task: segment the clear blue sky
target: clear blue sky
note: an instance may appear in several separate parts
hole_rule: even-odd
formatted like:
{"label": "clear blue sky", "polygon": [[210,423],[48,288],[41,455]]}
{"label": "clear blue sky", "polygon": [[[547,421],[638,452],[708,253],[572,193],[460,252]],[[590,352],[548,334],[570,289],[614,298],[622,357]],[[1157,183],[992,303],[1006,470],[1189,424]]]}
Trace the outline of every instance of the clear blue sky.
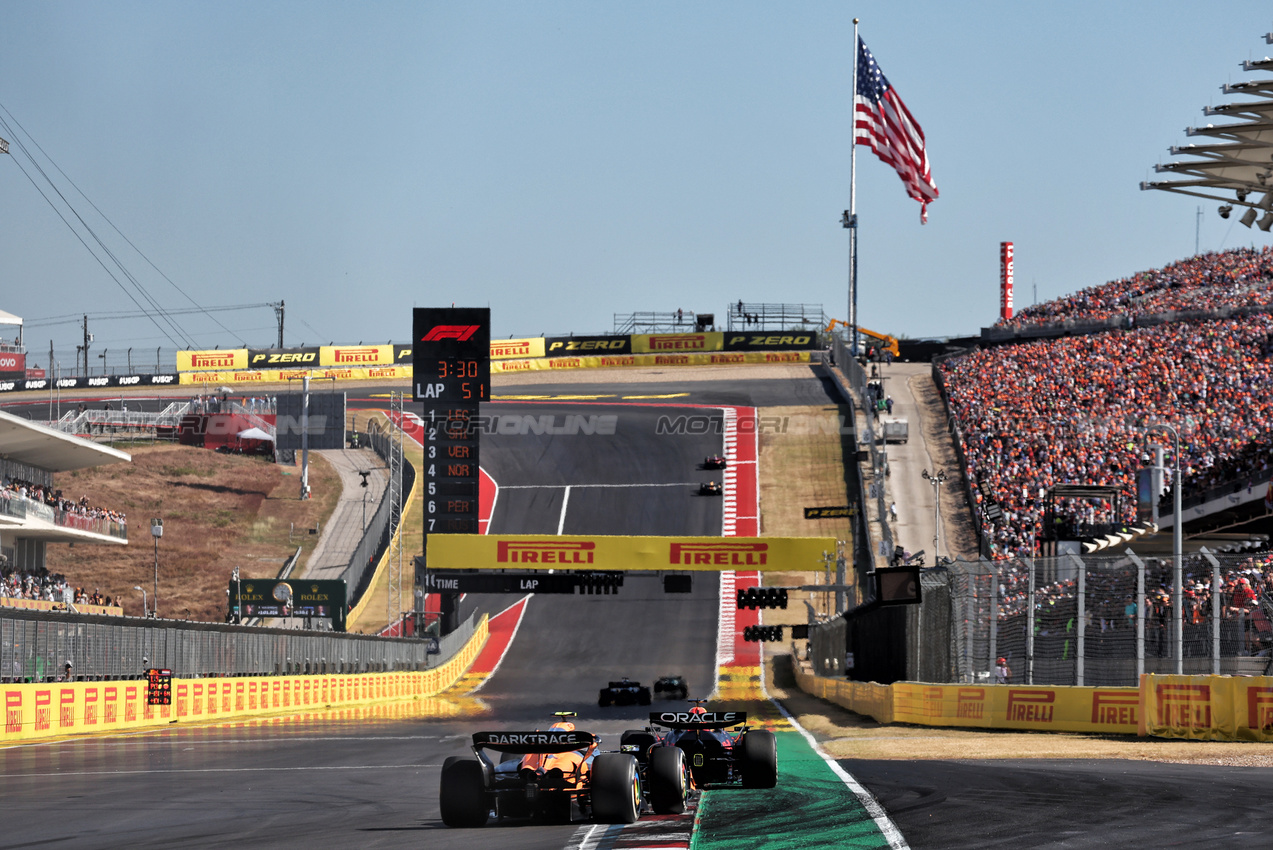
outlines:
{"label": "clear blue sky", "polygon": [[[1201,250],[1266,243],[1270,236],[1218,218],[1214,204],[1137,188],[1208,105],[1226,102],[1219,85],[1248,78],[1237,63],[1273,53],[1262,37],[1273,25],[1267,3],[1225,2],[1218,13],[1191,3],[914,3],[450,2],[446,3],[22,2],[6,3],[0,33],[0,105],[84,192],[173,283],[160,276],[78,197],[73,204],[147,292],[168,310],[192,306],[175,285],[205,308],[287,300],[287,345],[408,339],[412,306],[492,306],[495,336],[608,331],[617,312],[680,309],[719,313],[735,300],[822,303],[831,316],[846,318],[847,237],[838,220],[848,205],[853,16],[881,66],[924,129],[940,196],[925,227],[894,172],[859,147],[860,319],[866,327],[914,337],[971,334],[996,319],[999,241],[1016,242],[1017,306],[1049,298],[1192,255],[1199,204]],[[16,149],[0,162],[0,308],[27,318],[30,350],[74,347],[78,325],[35,325],[47,317],[137,309],[20,171],[36,172]],[[203,317],[177,316],[184,333],[198,346],[270,345],[276,336],[272,310],[258,308]],[[91,329],[112,355],[176,346],[149,321],[101,319]]]}

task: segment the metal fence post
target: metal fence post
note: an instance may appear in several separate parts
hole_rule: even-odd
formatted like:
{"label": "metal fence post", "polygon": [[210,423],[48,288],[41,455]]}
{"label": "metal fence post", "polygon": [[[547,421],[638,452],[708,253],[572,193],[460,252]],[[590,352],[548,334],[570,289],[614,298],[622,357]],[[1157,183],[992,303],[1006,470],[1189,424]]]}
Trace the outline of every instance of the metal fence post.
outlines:
{"label": "metal fence post", "polygon": [[997,644],[999,593],[1000,584],[999,575],[999,561],[988,561],[983,558],[979,560],[982,565],[988,566],[992,585],[992,591],[990,597],[988,630],[989,628],[989,638],[988,669],[993,673],[997,665]]}
{"label": "metal fence post", "polygon": [[1034,685],[1034,646],[1036,607],[1036,586],[1035,563],[1032,558],[1024,558],[1023,562],[1027,565],[1028,577],[1026,652],[1027,660],[1027,677],[1026,684]]}
{"label": "metal fence post", "polygon": [[1073,553],[1069,553],[1068,557],[1073,561],[1077,568],[1077,597],[1076,650],[1075,685],[1082,687],[1085,682],[1085,641],[1086,587],[1085,579],[1086,567],[1084,562]]}
{"label": "metal fence post", "polygon": [[1136,677],[1138,683],[1144,672],[1145,663],[1144,644],[1144,637],[1145,581],[1145,563],[1129,548],[1125,550],[1127,555],[1137,565],[1137,596],[1135,602],[1136,634]]}

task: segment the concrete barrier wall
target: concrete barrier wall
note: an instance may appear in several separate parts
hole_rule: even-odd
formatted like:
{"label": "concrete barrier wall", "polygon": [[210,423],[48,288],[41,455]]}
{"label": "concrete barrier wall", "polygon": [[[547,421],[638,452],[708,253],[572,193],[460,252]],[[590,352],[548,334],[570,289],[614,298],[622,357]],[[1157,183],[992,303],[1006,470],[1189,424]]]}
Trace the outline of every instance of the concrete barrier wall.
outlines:
{"label": "concrete barrier wall", "polygon": [[366,716],[380,716],[374,706],[388,701],[431,698],[455,684],[477,656],[489,636],[487,619],[482,617],[472,637],[457,654],[438,667],[427,671],[332,675],[173,679],[171,706],[147,706],[144,680],[0,685],[4,706],[4,723],[0,743],[138,729],[182,722],[204,722],[298,713],[336,707],[367,708]]}

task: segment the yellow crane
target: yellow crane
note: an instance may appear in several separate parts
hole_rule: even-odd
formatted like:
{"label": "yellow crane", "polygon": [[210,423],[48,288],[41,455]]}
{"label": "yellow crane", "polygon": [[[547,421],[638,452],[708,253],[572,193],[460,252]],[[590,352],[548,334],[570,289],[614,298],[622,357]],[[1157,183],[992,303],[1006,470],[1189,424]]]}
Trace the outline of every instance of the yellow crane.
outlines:
{"label": "yellow crane", "polygon": [[[862,336],[874,341],[877,348],[889,351],[895,359],[900,358],[900,354],[898,341],[895,337],[870,330],[859,326],[858,331]],[[850,329],[849,322],[832,318],[825,330],[826,334],[831,334],[837,326]]]}

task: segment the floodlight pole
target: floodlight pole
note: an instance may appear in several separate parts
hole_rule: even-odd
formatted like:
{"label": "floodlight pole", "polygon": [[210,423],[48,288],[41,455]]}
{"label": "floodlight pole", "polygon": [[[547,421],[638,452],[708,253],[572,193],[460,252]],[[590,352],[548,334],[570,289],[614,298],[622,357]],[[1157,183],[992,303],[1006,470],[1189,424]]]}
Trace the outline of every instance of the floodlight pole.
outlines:
{"label": "floodlight pole", "polygon": [[[1176,675],[1183,675],[1183,607],[1182,536],[1182,492],[1180,442],[1179,433],[1175,427],[1164,423],[1157,423],[1148,426],[1147,431],[1161,430],[1170,434],[1174,442],[1173,479],[1173,604],[1175,670]],[[1143,604],[1143,600],[1138,600],[1138,604]]]}
{"label": "floodlight pole", "polygon": [[947,479],[945,471],[941,469],[931,476],[925,468],[922,473],[922,477],[934,487],[935,497],[935,523],[933,544],[934,548],[934,564],[936,564],[939,556],[941,520],[940,511],[940,487]]}

